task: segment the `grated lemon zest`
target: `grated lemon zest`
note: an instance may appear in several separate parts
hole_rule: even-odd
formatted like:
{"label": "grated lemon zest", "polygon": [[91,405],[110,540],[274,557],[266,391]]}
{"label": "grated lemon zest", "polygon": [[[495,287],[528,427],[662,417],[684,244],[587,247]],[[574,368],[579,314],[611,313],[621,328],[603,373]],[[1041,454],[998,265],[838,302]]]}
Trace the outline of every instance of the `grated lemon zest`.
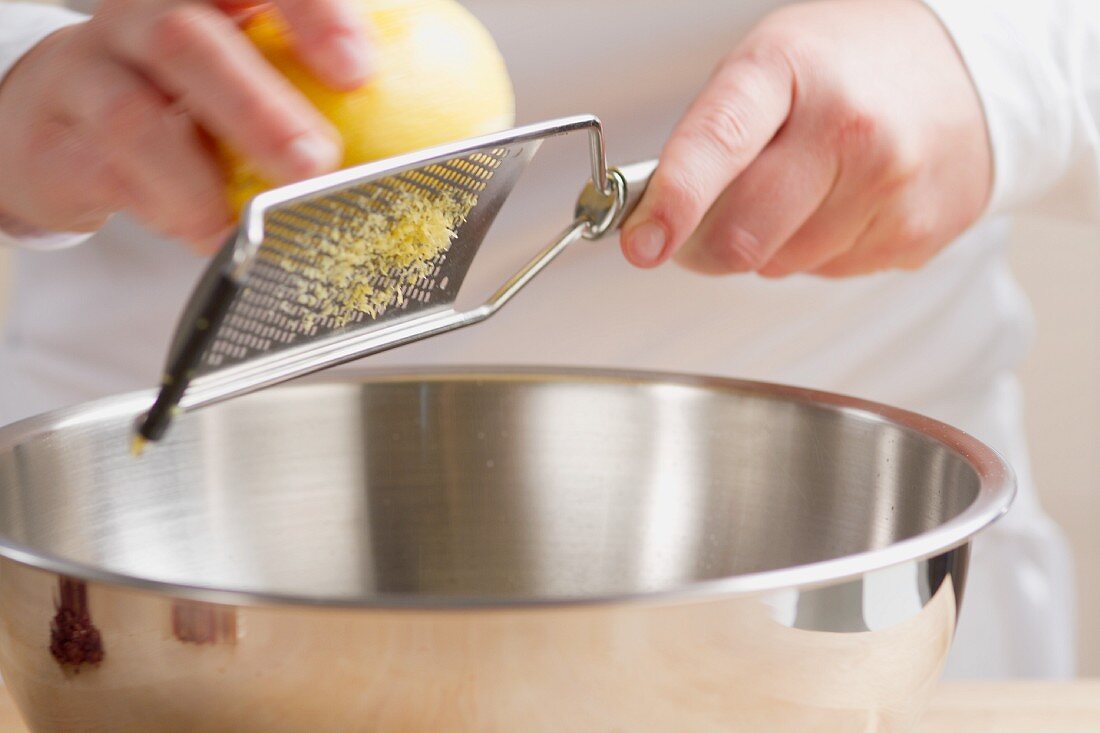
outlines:
{"label": "grated lemon zest", "polygon": [[130,448],[130,454],[134,457],[139,457],[144,454],[147,444],[146,438],[139,434],[135,434],[131,437]]}
{"label": "grated lemon zest", "polygon": [[431,275],[437,258],[449,249],[458,229],[477,202],[476,195],[463,192],[440,196],[424,190],[402,188],[394,192],[387,215],[378,212],[358,213],[339,224],[315,233],[310,244],[314,254],[313,265],[305,267],[285,257],[281,262],[282,268],[299,276],[295,301],[313,312],[303,313],[298,326],[303,331],[310,331],[320,319],[331,318],[333,327],[343,327],[359,312],[375,319],[391,308],[403,305],[407,300],[405,289],[417,285]]}

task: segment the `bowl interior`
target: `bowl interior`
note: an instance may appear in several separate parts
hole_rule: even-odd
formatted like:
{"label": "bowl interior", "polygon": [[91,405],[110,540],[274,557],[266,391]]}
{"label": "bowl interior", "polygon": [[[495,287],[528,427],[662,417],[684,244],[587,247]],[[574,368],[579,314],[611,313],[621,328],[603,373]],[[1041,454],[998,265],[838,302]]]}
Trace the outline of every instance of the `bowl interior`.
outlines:
{"label": "bowl interior", "polygon": [[942,440],[866,409],[853,409],[748,384],[526,374],[465,374],[275,388],[183,417],[164,441],[137,459],[128,454],[128,431],[143,400],[124,400],[17,432],[0,432],[0,540],[40,553],[144,580],[328,601],[365,602],[393,596],[498,599],[569,599],[674,590],[695,583],[813,563],[885,547],[937,528],[976,502],[982,481],[974,465]]}

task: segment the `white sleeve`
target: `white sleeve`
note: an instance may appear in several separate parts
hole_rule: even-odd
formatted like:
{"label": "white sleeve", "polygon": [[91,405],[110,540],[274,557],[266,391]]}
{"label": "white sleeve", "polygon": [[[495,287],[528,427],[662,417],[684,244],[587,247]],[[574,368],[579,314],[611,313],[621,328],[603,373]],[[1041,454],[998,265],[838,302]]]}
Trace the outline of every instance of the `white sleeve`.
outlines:
{"label": "white sleeve", "polygon": [[[19,59],[45,37],[62,28],[85,20],[86,16],[62,8],[28,3],[5,2],[0,0],[0,84]],[[60,232],[47,232],[28,229],[14,222],[6,221],[0,214],[0,245],[13,245],[39,249],[52,249],[74,245],[87,239],[90,235]]]}
{"label": "white sleeve", "polygon": [[969,70],[984,108],[994,160],[994,184],[989,209],[992,214],[1025,208],[1038,213],[1077,219],[1100,220],[1100,3],[1096,0],[924,0],[946,26]]}

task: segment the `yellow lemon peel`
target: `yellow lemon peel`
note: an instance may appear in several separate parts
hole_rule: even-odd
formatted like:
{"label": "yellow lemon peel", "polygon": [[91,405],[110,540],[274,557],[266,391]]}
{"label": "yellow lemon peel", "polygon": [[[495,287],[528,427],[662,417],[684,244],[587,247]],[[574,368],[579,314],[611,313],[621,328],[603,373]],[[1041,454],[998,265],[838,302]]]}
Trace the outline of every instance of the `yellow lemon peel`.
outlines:
{"label": "yellow lemon peel", "polygon": [[[286,24],[274,9],[257,14],[243,28],[259,52],[335,126],[344,144],[343,168],[510,127],[514,120],[514,94],[505,63],[493,39],[478,19],[455,0],[356,0],[356,11],[369,23],[374,72],[367,83],[353,91],[334,90],[320,81],[297,59]],[[229,149],[222,150],[228,175],[227,194],[233,209],[239,212],[248,200],[271,186],[249,162]]]}

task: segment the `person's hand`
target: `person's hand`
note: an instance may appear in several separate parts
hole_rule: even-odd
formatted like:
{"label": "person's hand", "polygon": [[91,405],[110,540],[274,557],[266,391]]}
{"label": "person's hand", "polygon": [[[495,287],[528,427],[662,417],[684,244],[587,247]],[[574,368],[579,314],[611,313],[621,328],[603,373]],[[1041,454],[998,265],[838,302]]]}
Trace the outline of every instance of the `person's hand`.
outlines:
{"label": "person's hand", "polygon": [[623,252],[634,265],[651,268],[673,257],[689,269],[715,274],[755,271],[773,278],[803,271],[831,277],[921,266],[977,219],[988,202],[992,176],[991,154],[981,106],[963,62],[939,20],[919,0],[833,0],[785,7],[766,18],[722,64],[670,137],[646,194],[622,231]]}
{"label": "person's hand", "polygon": [[[92,19],[49,36],[18,62],[0,88],[0,214],[30,227],[59,231],[94,231],[114,212],[127,210],[156,231],[210,248],[232,223],[221,172],[211,139],[216,138],[248,158],[271,180],[285,182],[325,172],[339,164],[341,153],[338,133],[252,46],[234,21],[253,6],[237,0],[233,6],[184,0],[106,0]],[[291,26],[298,54],[320,78],[336,88],[355,88],[372,70],[363,26],[345,0],[277,0],[276,4]]]}

